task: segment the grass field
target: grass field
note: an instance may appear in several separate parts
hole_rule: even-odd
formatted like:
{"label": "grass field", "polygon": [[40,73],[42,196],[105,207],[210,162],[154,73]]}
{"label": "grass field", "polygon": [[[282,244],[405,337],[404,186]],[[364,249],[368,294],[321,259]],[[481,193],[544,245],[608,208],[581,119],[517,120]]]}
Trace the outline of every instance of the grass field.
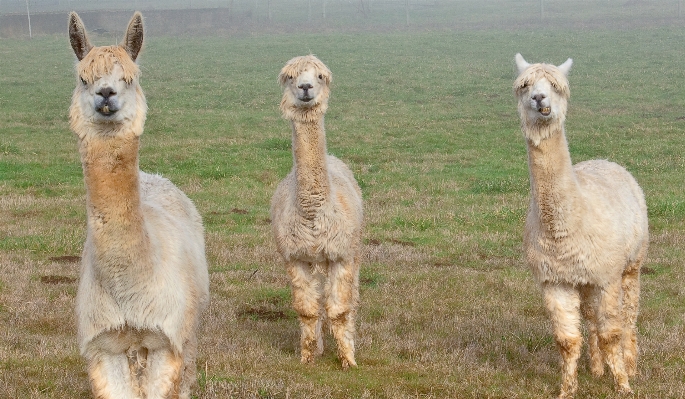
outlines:
{"label": "grass field", "polygon": [[[561,63],[572,56],[571,97],[567,133],[574,162],[601,157],[623,164],[643,186],[649,207],[651,247],[642,276],[638,376],[630,382],[638,398],[685,398],[685,198],[682,181],[685,174],[685,70],[682,66],[685,31],[676,26],[589,30],[533,29],[340,33],[265,34],[236,38],[149,38],[140,60],[149,110],[140,158],[141,169],[167,176],[193,199],[205,221],[212,303],[203,318],[196,398],[550,398],[558,392],[559,358],[539,292],[522,259],[522,232],[529,188],[525,146],[513,97],[514,53],[521,52],[528,61]],[[75,137],[68,129],[67,111],[74,84],[73,57],[66,36],[0,42],[0,398],[87,398],[87,376],[75,342],[74,301],[79,270],[78,259],[85,236],[85,193]],[[297,318],[291,307],[288,280],[269,231],[268,204],[275,187],[291,168],[290,127],[279,117],[277,73],[288,58],[313,52],[334,72],[332,95],[326,121],[329,151],[349,164],[364,191],[366,223],[358,330],[357,369],[341,372],[330,337],[324,355],[314,367],[299,364]],[[614,398],[611,376],[591,378],[584,353],[580,363],[578,398]]]}

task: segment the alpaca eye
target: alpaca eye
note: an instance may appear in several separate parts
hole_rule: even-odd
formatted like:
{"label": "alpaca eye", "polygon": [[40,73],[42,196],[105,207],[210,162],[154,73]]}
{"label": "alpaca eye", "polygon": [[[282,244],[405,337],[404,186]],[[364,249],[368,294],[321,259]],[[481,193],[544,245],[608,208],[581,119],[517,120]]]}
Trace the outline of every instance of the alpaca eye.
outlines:
{"label": "alpaca eye", "polygon": [[322,80],[323,78],[322,74],[320,74],[319,73],[318,78]]}
{"label": "alpaca eye", "polygon": [[81,82],[82,82],[83,85],[87,85],[86,79],[85,81],[82,77],[79,77]]}

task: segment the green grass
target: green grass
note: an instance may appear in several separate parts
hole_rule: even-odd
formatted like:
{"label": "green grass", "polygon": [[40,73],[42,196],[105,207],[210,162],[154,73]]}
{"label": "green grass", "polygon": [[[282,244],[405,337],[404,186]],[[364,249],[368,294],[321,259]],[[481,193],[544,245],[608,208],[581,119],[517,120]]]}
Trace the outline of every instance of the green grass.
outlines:
{"label": "green grass", "polygon": [[[630,382],[640,398],[682,398],[685,343],[685,203],[681,181],[685,171],[685,71],[681,66],[685,31],[677,27],[641,27],[633,29],[561,29],[548,26],[542,29],[436,30],[259,34],[247,37],[148,38],[140,60],[149,110],[140,157],[141,169],[168,177],[193,199],[205,221],[212,296],[210,308],[204,315],[198,363],[197,398],[551,398],[557,391],[560,374],[558,359],[539,292],[521,257],[522,232],[529,191],[526,152],[512,91],[515,52],[521,52],[528,61],[562,62],[573,57],[567,134],[574,163],[599,157],[617,161],[633,173],[645,191],[650,212],[651,248],[642,280],[639,375]],[[75,81],[72,56],[66,37],[43,37],[32,40],[0,40],[0,289],[0,398],[75,398],[89,395],[85,367],[76,347],[73,311],[78,264],[50,258],[80,253],[85,235],[85,199],[76,139],[68,127],[67,111]],[[275,77],[290,57],[315,52],[333,72],[332,97],[326,119],[328,149],[351,167],[364,191],[366,225],[358,332],[358,369],[341,372],[331,337],[326,337],[326,352],[314,367],[299,364],[299,326],[290,305],[288,279],[271,238],[268,209],[272,192],[291,167],[290,128],[277,112],[281,94]],[[585,356],[581,359],[578,398],[614,398],[612,377],[591,378]],[[41,276],[66,276],[53,282],[43,282]]]}

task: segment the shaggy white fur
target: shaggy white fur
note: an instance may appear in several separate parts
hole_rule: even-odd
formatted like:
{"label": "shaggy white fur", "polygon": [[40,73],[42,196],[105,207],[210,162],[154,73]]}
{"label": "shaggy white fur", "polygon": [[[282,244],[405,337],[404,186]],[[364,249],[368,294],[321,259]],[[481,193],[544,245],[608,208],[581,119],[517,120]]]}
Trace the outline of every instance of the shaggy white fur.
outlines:
{"label": "shaggy white fur", "polygon": [[329,69],[313,55],[292,58],[280,71],[279,80],[284,89],[281,110],[285,119],[291,120],[294,161],[292,171],[278,186],[271,202],[271,219],[278,250],[284,259],[292,282],[293,305],[299,316],[301,331],[301,362],[310,363],[323,352],[322,325],[327,316],[338,347],[338,355],[344,368],[356,366],[354,342],[356,309],[358,301],[358,283],[363,217],[361,191],[350,170],[342,161],[326,153],[324,116],[328,103],[331,74]]}
{"label": "shaggy white fur", "polygon": [[80,281],[76,302],[79,347],[88,364],[88,372],[94,397],[118,399],[189,398],[191,386],[196,379],[195,363],[197,340],[196,335],[201,313],[209,299],[208,276],[201,218],[191,201],[167,179],[138,171],[139,137],[142,133],[147,109],[145,98],[138,81],[139,71],[135,61],[143,42],[143,21],[140,13],[134,13],[121,46],[93,47],[87,38],[85,28],[79,16],[72,12],[69,18],[69,30],[72,47],[78,59],[77,70],[79,81],[73,95],[70,111],[71,128],[77,134],[87,194],[87,236],[83,251]]}
{"label": "shaggy white fur", "polygon": [[527,262],[542,290],[545,304],[552,319],[555,339],[562,357],[562,380],[559,398],[571,398],[577,389],[577,362],[582,344],[580,317],[582,312],[588,322],[591,369],[596,377],[604,373],[603,360],[608,364],[619,392],[632,392],[627,377],[636,374],[637,343],[636,338],[636,322],[638,310],[640,268],[646,257],[648,242],[647,210],[643,192],[634,178],[622,166],[603,160],[594,160],[572,165],[565,136],[564,123],[569,95],[567,76],[572,63],[570,59],[558,67],[547,64],[529,64],[517,53],[515,60],[520,74],[514,83],[522,129],[527,139],[531,189],[531,197],[525,228],[524,240]]}

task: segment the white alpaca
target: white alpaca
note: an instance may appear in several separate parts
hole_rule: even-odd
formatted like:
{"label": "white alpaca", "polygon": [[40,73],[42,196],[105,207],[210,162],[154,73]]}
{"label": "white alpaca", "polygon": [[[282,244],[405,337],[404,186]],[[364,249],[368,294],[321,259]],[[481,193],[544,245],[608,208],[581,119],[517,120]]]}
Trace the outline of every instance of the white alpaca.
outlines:
{"label": "white alpaca", "polygon": [[79,79],[73,94],[70,115],[71,127],[78,137],[87,196],[87,236],[83,251],[80,281],[76,302],[79,348],[86,360],[93,395],[98,398],[126,399],[141,398],[189,398],[191,386],[196,378],[195,361],[200,314],[208,300],[208,271],[205,257],[202,220],[191,201],[167,179],[138,171],[139,137],[142,133],[147,110],[146,101],[138,80],[139,70],[135,60],[143,43],[143,23],[141,14],[136,12],[130,22],[121,46],[93,47],[87,38],[85,28],[78,15],[72,11],[69,18],[69,34],[72,47],[79,61],[76,67]]}
{"label": "white alpaca", "polygon": [[603,374],[605,360],[612,372],[617,390],[624,393],[631,392],[627,376],[635,376],[637,355],[636,322],[638,310],[640,268],[646,257],[648,242],[647,210],[643,192],[633,177],[622,166],[603,160],[585,161],[572,166],[564,129],[569,91],[567,76],[572,63],[571,58],[558,67],[547,64],[529,64],[518,53],[515,58],[519,73],[514,85],[522,127],[527,141],[531,188],[531,197],[526,222],[524,240],[527,262],[542,290],[545,304],[552,319],[555,339],[562,357],[562,377],[560,398],[571,398],[577,389],[577,363],[582,343],[580,319],[581,312],[588,322],[591,371],[596,377]]}
{"label": "white alpaca", "polygon": [[344,369],[356,365],[354,354],[355,317],[358,300],[358,284],[363,216],[361,191],[348,167],[336,157],[327,154],[324,126],[324,115],[328,106],[329,86],[332,78],[330,70],[313,55],[292,58],[279,73],[279,82],[285,90],[280,107],[284,117],[291,121],[294,159],[292,171],[278,186],[271,202],[271,219],[278,250],[284,259],[292,282],[293,305],[299,316],[301,331],[301,362],[310,363],[323,352],[322,325],[327,316],[338,347],[338,355]]}

